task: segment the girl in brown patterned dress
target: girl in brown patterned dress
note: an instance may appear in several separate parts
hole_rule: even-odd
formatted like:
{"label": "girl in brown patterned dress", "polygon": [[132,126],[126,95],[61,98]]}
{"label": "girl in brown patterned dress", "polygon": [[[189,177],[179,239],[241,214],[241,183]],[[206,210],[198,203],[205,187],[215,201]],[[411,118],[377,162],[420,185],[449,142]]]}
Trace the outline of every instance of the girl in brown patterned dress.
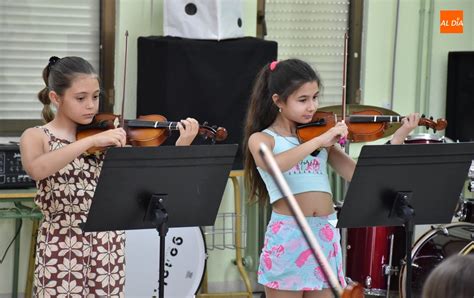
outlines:
{"label": "girl in brown patterned dress", "polygon": [[[126,132],[121,128],[111,129],[95,135],[76,141],[76,126],[91,123],[98,110],[100,89],[98,76],[92,66],[84,59],[77,57],[51,58],[43,73],[43,78],[47,86],[37,94],[44,106],[42,114],[46,124],[40,127],[29,128],[22,135],[20,145],[23,166],[27,172],[37,183],[38,192],[35,201],[44,215],[40,225],[37,238],[34,283],[34,297],[123,297],[125,277],[124,260],[124,248],[125,240],[123,231],[95,232],[83,232],[78,225],[86,220],[100,172],[103,156],[87,155],[82,154],[91,147],[124,146],[126,142]],[[182,120],[179,129],[181,133],[175,145],[189,145],[197,134],[199,126],[196,120],[189,118]],[[56,116],[52,111],[50,103],[56,107]]]}

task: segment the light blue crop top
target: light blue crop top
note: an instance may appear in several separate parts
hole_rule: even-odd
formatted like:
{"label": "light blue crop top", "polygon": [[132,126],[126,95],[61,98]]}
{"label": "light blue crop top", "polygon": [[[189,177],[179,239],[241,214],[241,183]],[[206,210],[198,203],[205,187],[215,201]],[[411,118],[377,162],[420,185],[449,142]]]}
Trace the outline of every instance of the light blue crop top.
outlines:
{"label": "light blue crop top", "polygon": [[[322,149],[316,157],[309,155],[289,170],[282,174],[287,182],[292,193],[295,194],[312,191],[326,192],[332,195],[332,193],[328,178],[327,169],[327,163],[328,153],[326,149]],[[296,137],[284,137],[266,128],[262,131],[270,135],[274,138],[275,142],[273,153],[278,154],[293,148],[296,147],[299,142]],[[269,196],[271,204],[284,196],[279,190],[271,175],[262,169],[258,167],[257,168],[266,186]]]}

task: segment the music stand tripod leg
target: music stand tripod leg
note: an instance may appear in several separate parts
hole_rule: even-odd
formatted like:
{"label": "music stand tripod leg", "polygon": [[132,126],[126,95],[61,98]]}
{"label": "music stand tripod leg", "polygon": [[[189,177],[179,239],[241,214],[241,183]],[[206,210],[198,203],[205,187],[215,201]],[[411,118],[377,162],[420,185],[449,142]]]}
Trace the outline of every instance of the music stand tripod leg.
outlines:
{"label": "music stand tripod leg", "polygon": [[165,262],[164,263],[165,255],[165,243],[166,235],[168,231],[168,227],[167,223],[168,219],[168,214],[163,204],[166,195],[160,194],[154,194],[151,198],[149,203],[145,220],[150,221],[154,223],[159,234],[160,240],[159,263],[159,298],[164,298],[164,277],[165,279],[164,272],[165,272],[164,268]]}

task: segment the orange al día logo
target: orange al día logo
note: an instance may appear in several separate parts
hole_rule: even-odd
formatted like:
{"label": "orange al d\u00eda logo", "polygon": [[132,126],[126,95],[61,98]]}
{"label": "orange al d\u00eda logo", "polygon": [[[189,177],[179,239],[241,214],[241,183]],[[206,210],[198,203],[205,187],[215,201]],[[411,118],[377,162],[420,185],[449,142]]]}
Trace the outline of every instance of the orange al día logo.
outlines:
{"label": "orange al d\u00eda logo", "polygon": [[463,33],[463,10],[440,10],[440,33]]}

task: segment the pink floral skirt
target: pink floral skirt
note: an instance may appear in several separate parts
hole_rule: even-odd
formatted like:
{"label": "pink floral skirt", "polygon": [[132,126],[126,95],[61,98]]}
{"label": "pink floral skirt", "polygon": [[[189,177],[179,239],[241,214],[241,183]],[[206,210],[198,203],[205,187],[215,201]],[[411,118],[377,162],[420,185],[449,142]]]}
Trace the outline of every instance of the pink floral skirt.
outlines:
{"label": "pink floral skirt", "polygon": [[[267,287],[275,289],[295,291],[307,291],[320,290],[329,286],[321,267],[314,257],[299,228],[296,221],[293,217],[272,212],[272,215],[266,231],[264,246],[262,250],[258,272],[258,282]],[[307,220],[333,271],[336,275],[342,286],[346,287],[342,265],[342,257],[340,241],[340,234],[334,223],[336,220],[336,212],[330,215],[322,217],[306,217]]]}

